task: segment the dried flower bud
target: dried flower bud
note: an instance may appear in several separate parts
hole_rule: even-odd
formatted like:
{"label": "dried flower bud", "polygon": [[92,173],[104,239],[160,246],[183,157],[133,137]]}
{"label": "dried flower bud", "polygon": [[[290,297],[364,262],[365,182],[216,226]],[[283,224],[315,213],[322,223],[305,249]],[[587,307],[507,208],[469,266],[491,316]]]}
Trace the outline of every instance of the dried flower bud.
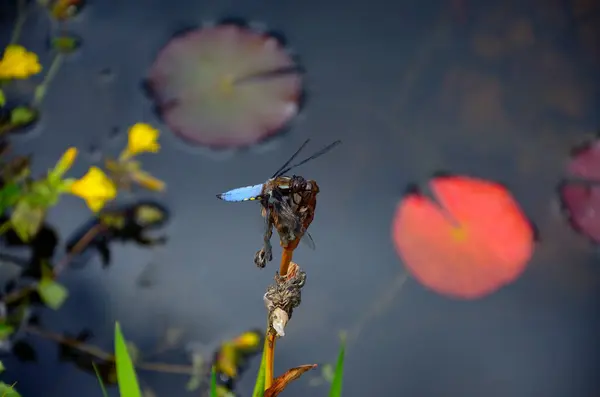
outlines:
{"label": "dried flower bud", "polygon": [[287,275],[283,276],[276,274],[275,279],[275,283],[268,287],[263,299],[269,312],[269,324],[280,337],[285,335],[284,329],[287,323],[292,316],[293,310],[301,304],[301,288],[305,285],[306,275],[297,264],[291,262]]}

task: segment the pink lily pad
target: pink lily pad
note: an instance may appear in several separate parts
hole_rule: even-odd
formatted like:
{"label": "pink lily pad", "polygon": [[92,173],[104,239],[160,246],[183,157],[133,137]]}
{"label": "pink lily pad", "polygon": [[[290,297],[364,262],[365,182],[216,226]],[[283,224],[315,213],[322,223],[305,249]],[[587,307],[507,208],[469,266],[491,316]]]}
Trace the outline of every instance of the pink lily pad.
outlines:
{"label": "pink lily pad", "polygon": [[302,75],[293,73],[279,75],[274,77],[239,83],[250,76],[271,71],[296,67],[296,62],[280,40],[274,36],[243,25],[227,23],[193,30],[172,39],[160,52],[150,70],[147,84],[161,116],[171,130],[189,144],[224,149],[238,148],[255,144],[282,131],[298,113],[302,94]]}
{"label": "pink lily pad", "polygon": [[600,140],[596,139],[574,150],[570,161],[567,166],[568,178],[560,186],[559,193],[562,204],[571,225],[575,230],[596,243],[600,243]]}

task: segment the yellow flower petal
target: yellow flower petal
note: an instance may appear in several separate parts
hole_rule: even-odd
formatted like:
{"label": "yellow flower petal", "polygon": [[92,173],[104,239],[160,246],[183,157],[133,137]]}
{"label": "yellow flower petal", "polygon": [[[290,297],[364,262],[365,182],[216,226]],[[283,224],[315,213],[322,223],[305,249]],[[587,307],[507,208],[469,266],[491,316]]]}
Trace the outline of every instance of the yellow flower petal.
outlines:
{"label": "yellow flower petal", "polygon": [[160,145],[157,141],[159,135],[159,131],[148,124],[144,123],[137,123],[129,129],[128,145],[127,148],[121,156],[122,159],[130,157],[143,152],[151,152],[155,153],[159,151]]}
{"label": "yellow flower petal", "polygon": [[74,182],[71,186],[71,193],[84,199],[91,210],[97,212],[108,201],[113,200],[116,196],[117,190],[113,182],[106,176],[102,170],[97,167],[90,167],[87,173],[80,179]]}
{"label": "yellow flower petal", "polygon": [[94,212],[98,212],[104,207],[105,203],[105,201],[101,199],[91,198],[85,200],[87,205],[90,209],[90,210]]}
{"label": "yellow flower petal", "polygon": [[35,53],[27,51],[25,48],[19,45],[8,45],[5,50],[2,59],[0,59],[0,79],[24,79],[41,72],[42,68],[39,62],[38,57]]}

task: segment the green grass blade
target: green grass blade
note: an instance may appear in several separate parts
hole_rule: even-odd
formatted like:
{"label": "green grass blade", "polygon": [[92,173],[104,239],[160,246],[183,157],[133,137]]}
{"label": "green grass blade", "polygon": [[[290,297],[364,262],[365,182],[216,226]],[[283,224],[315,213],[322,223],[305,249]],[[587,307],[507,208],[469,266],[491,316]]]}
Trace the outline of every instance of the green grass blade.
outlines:
{"label": "green grass blade", "polygon": [[217,393],[216,378],[216,370],[214,365],[213,364],[211,371],[210,391],[210,397],[218,397]]}
{"label": "green grass blade", "polygon": [[255,384],[254,390],[252,396],[253,397],[263,397],[264,395],[265,380],[266,364],[266,347],[268,342],[268,338],[265,339],[265,344],[263,348],[263,352],[260,366]]}
{"label": "green grass blade", "polygon": [[92,365],[95,373],[100,385],[102,392],[103,397],[108,397],[108,395],[106,389],[99,372],[97,367],[95,363],[92,362]]}
{"label": "green grass blade", "polygon": [[116,368],[120,397],[141,397],[141,390],[138,383],[134,367],[130,356],[128,350],[126,342],[121,332],[120,326],[118,322],[115,323],[115,352]]}
{"label": "green grass blade", "polygon": [[346,340],[345,335],[342,335],[340,349],[336,365],[334,376],[329,393],[329,397],[341,397],[343,381],[344,362],[345,354],[345,344]]}

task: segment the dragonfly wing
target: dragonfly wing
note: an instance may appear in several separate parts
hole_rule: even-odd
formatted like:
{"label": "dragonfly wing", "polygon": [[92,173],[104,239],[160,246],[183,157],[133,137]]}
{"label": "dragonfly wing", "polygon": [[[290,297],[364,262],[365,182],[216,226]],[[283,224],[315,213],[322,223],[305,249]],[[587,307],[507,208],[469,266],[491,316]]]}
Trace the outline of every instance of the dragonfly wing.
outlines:
{"label": "dragonfly wing", "polygon": [[314,241],[312,237],[309,232],[306,231],[303,236],[301,240],[304,244],[308,246],[311,250],[315,250],[316,248]]}

